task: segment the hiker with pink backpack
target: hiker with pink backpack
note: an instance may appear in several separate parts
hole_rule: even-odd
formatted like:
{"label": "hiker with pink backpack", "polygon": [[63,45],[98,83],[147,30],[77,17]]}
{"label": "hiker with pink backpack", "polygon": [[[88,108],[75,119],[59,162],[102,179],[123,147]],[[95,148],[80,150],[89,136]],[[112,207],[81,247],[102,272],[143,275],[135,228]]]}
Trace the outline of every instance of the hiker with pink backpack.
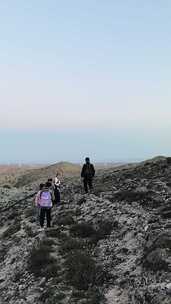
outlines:
{"label": "hiker with pink backpack", "polygon": [[51,226],[51,215],[52,203],[53,197],[52,199],[52,194],[50,191],[51,184],[48,182],[46,182],[42,190],[38,192],[37,197],[36,199],[38,208],[40,208],[40,213],[39,218],[41,229],[39,230],[43,230],[44,228],[44,223],[46,217],[47,227],[48,228],[52,227]]}

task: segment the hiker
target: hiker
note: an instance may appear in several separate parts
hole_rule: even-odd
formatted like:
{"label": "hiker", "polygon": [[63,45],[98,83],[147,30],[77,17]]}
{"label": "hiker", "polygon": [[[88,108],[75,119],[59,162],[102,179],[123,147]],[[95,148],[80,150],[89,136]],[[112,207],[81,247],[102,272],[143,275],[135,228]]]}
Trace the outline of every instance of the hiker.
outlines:
{"label": "hiker", "polygon": [[90,158],[88,157],[85,158],[85,163],[82,168],[81,174],[81,178],[83,178],[84,187],[85,193],[88,193],[88,187],[90,191],[92,190],[93,186],[93,179],[95,175],[95,170],[93,164],[90,163]]}
{"label": "hiker", "polygon": [[44,221],[46,216],[47,225],[47,228],[51,227],[51,217],[52,199],[52,195],[49,190],[51,185],[49,182],[46,182],[42,190],[39,195],[38,200],[38,204],[40,207],[40,222],[41,230],[42,230],[44,226]]}
{"label": "hiker", "polygon": [[53,189],[53,182],[52,178],[48,178],[47,183],[49,183],[49,189]]}
{"label": "hiker", "polygon": [[53,179],[52,178],[48,178],[47,182],[49,185],[49,190],[51,194],[52,198],[52,202],[54,202],[54,192]]}
{"label": "hiker", "polygon": [[35,201],[36,211],[36,217],[39,222],[40,212],[40,205],[39,204],[40,194],[44,186],[44,184],[42,183],[40,183],[39,188],[39,190],[35,197]]}
{"label": "hiker", "polygon": [[57,206],[58,205],[60,204],[60,187],[61,183],[59,179],[59,173],[57,172],[54,182],[54,199],[55,197],[54,202]]}

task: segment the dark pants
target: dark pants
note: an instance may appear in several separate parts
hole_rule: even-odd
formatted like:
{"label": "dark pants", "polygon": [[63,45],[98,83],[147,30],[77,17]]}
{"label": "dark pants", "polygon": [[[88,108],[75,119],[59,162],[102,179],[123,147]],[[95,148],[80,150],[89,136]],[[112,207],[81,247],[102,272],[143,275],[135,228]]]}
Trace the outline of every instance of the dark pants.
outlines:
{"label": "dark pants", "polygon": [[44,221],[46,216],[47,223],[47,227],[50,227],[51,225],[51,208],[43,207],[40,209],[40,226],[43,227],[44,225]]}
{"label": "dark pants", "polygon": [[84,178],[84,182],[83,180],[84,184],[84,189],[87,194],[88,192],[88,188],[91,190],[93,187],[92,182],[92,178]]}
{"label": "dark pants", "polygon": [[58,204],[56,205],[60,204],[60,192],[59,188],[55,187],[54,192],[55,200],[55,204]]}

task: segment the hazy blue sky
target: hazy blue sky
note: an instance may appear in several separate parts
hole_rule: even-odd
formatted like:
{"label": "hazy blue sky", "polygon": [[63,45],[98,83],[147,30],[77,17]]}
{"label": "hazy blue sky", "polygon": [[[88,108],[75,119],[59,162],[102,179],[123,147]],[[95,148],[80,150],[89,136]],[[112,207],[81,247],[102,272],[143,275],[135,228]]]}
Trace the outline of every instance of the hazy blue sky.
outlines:
{"label": "hazy blue sky", "polygon": [[1,145],[0,162],[34,162],[66,160],[79,161],[87,155],[91,156],[93,160],[121,160],[146,158],[159,154],[171,155],[171,142],[170,138],[171,128],[171,58],[171,0],[146,0],[142,1],[132,0],[95,0],[62,0],[32,0],[28,1],[18,0],[0,0],[0,127]]}

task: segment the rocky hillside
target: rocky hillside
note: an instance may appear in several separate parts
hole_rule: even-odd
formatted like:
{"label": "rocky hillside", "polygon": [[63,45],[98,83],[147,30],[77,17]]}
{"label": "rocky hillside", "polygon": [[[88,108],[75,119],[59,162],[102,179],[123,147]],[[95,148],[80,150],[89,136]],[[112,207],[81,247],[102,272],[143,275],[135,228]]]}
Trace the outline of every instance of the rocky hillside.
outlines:
{"label": "rocky hillside", "polygon": [[84,194],[78,178],[71,178],[63,183],[62,192],[62,206],[52,208],[53,227],[40,232],[36,218],[32,195],[35,191],[35,184],[39,179],[39,175],[32,180],[27,188],[22,185],[12,189],[1,188],[0,249],[0,303],[5,304],[66,304],[116,304],[171,304],[171,159],[161,157],[129,167],[116,168],[104,172],[100,171],[95,180],[95,188],[93,193],[88,195]]}
{"label": "rocky hillside", "polygon": [[24,174],[19,176],[16,181],[15,186],[18,187],[24,186],[34,182],[38,180],[46,180],[49,178],[56,176],[57,171],[58,172],[62,175],[68,176],[77,175],[80,171],[80,166],[78,165],[66,162],[60,162],[49,166],[37,169],[30,170]]}
{"label": "rocky hillside", "polygon": [[9,187],[12,183],[12,185],[15,184],[16,181],[18,177],[24,174],[30,170],[36,169],[41,167],[41,165],[0,165],[0,184],[1,186],[5,185]]}
{"label": "rocky hillside", "polygon": [[29,170],[26,166],[25,170],[21,170],[16,172],[11,171],[8,175],[2,174],[4,175],[0,175],[0,185],[3,186],[4,184],[8,187],[9,186],[10,187],[11,185],[18,188],[34,183],[34,182],[45,181],[49,178],[56,176],[56,173],[59,172],[61,176],[66,176],[64,177],[78,175],[80,171],[80,165],[74,164],[67,162],[61,162],[54,164],[46,166],[47,167],[29,168]]}

